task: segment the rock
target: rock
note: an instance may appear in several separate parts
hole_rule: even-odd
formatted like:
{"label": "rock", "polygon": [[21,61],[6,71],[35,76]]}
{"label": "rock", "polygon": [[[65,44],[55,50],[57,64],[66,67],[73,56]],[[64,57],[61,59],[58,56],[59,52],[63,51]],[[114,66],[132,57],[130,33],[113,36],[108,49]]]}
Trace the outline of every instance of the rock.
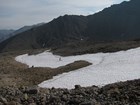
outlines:
{"label": "rock", "polygon": [[47,95],[46,97],[46,94],[40,94],[40,101],[41,105],[45,105],[46,99]]}
{"label": "rock", "polygon": [[28,102],[30,103],[34,103],[34,102],[33,98],[29,97],[31,98],[28,98]]}
{"label": "rock", "polygon": [[40,93],[46,94],[50,94],[50,89],[41,88],[39,89]]}
{"label": "rock", "polygon": [[87,100],[81,103],[80,105],[102,105],[94,99],[93,99],[89,101]]}
{"label": "rock", "polygon": [[88,101],[89,102],[83,102],[79,105],[93,105],[92,102]]}
{"label": "rock", "polygon": [[68,99],[67,95],[63,95],[61,99],[61,100],[65,101],[69,100]]}
{"label": "rock", "polygon": [[22,105],[20,103],[13,101],[11,101],[6,104],[7,105]]}
{"label": "rock", "polygon": [[75,89],[80,89],[82,87],[79,85],[75,85]]}
{"label": "rock", "polygon": [[64,89],[63,92],[63,94],[70,94],[71,93],[70,90],[66,89]]}
{"label": "rock", "polygon": [[79,105],[80,103],[80,102],[77,98],[75,99],[70,99],[68,103],[70,105]]}
{"label": "rock", "polygon": [[52,87],[51,90],[55,90],[55,87]]}
{"label": "rock", "polygon": [[1,95],[0,100],[0,102],[4,103],[2,104],[7,104],[7,99],[2,97]]}
{"label": "rock", "polygon": [[27,89],[26,92],[28,94],[35,94],[39,93],[39,88],[37,87],[31,87]]}
{"label": "rock", "polygon": [[59,96],[55,96],[53,94],[50,98],[51,101],[58,101],[56,102],[60,101],[60,97]]}
{"label": "rock", "polygon": [[28,105],[38,105],[35,103],[31,103]]}
{"label": "rock", "polygon": [[110,94],[114,93],[119,94],[120,92],[118,88],[117,87],[113,89],[111,89],[107,92]]}
{"label": "rock", "polygon": [[12,100],[15,101],[19,103],[21,103],[20,97],[17,97]]}
{"label": "rock", "polygon": [[4,105],[4,104],[0,102],[0,105]]}
{"label": "rock", "polygon": [[28,94],[26,92],[24,95],[24,99],[27,100],[28,100]]}
{"label": "rock", "polygon": [[27,88],[28,87],[22,86],[18,89],[23,93],[26,92]]}

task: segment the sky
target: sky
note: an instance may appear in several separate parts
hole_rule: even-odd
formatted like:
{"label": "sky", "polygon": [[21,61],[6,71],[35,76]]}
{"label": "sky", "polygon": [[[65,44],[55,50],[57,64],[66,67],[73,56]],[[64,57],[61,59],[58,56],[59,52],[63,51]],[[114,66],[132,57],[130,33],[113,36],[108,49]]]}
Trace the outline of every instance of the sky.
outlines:
{"label": "sky", "polygon": [[122,2],[123,1],[130,1],[128,0],[0,0],[0,29],[17,29],[22,27],[26,25],[31,25],[44,22],[46,23],[60,16],[62,16],[66,14],[71,15],[88,15],[93,14],[103,9],[112,5],[113,4],[118,4]]}

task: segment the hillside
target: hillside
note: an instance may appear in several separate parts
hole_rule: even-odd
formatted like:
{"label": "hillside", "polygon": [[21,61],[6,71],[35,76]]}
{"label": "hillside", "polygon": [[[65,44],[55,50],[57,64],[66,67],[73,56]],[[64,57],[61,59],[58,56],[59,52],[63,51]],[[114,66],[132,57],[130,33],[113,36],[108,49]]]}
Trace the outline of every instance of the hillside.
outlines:
{"label": "hillside", "polygon": [[8,51],[20,50],[33,49],[53,47],[59,47],[66,44],[84,41],[85,43],[90,41],[91,42],[100,42],[119,41],[123,41],[139,39],[140,37],[140,29],[139,31],[140,23],[140,19],[139,21],[140,15],[140,1],[138,0],[132,0],[128,2],[124,2],[120,4],[114,5],[108,8],[107,8],[102,11],[92,15],[88,16],[83,16],[69,15],[61,16],[55,19],[50,22],[39,27],[33,28],[25,32],[19,34],[7,40],[0,44],[0,50],[1,52]]}
{"label": "hillside", "polygon": [[4,29],[6,30],[0,30],[0,42],[1,42],[7,39],[16,35],[24,32],[36,27],[43,25],[45,23],[41,23],[37,24],[29,26],[24,26],[16,30],[11,30],[13,29],[9,30]]}
{"label": "hillside", "polygon": [[13,32],[12,35],[16,35],[29,30],[36,27],[43,25],[45,23],[39,23],[37,24],[28,26],[24,26]]}
{"label": "hillside", "polygon": [[14,30],[0,30],[0,42],[1,42],[10,37],[11,35],[12,32],[13,34]]}

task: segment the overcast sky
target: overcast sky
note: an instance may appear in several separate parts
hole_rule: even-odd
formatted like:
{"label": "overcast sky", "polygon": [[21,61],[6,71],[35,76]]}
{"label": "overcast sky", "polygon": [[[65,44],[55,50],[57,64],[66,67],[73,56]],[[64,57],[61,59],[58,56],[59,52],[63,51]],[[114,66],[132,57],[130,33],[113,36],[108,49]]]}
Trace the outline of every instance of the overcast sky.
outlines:
{"label": "overcast sky", "polygon": [[87,15],[92,14],[101,10],[106,7],[108,7],[113,4],[117,4],[123,1],[130,1],[128,0],[0,0],[0,29],[16,29],[21,27],[25,25],[31,25],[43,22],[48,22],[54,18],[56,18],[61,15],[62,16],[66,14],[72,15]]}

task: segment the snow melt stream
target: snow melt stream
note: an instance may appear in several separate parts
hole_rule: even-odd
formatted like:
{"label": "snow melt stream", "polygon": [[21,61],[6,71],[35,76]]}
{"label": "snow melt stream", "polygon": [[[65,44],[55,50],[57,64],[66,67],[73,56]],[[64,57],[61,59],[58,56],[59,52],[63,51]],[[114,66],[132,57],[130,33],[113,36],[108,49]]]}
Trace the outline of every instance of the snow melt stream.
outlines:
{"label": "snow melt stream", "polygon": [[37,55],[30,55],[26,54],[18,56],[15,58],[17,62],[18,61],[27,64],[30,68],[31,66],[38,67],[49,67],[53,68],[60,67],[78,60],[85,60],[91,63],[92,63],[92,65],[73,71],[66,73],[61,74],[57,76],[54,76],[53,79],[48,80],[43,82],[40,84],[39,85],[40,87],[51,88],[53,87],[58,88],[67,88],[69,89],[74,88],[74,85],[78,84],[85,87],[88,86],[96,85],[101,86],[112,83],[116,82],[129,80],[138,79],[140,78],[140,48],[134,48],[136,49],[131,49],[126,51],[122,51],[113,53],[105,53],[87,54],[75,56],[61,57],[61,61],[60,58],[60,56],[54,55],[50,52],[47,52],[47,51]]}

